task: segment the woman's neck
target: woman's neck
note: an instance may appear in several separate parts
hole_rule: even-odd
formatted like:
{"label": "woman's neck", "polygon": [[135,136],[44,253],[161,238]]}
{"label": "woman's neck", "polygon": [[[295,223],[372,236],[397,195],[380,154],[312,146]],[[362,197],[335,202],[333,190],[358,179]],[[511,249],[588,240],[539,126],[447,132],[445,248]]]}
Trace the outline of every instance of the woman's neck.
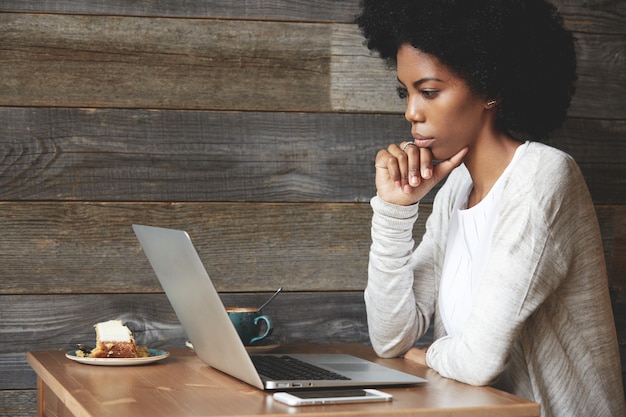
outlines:
{"label": "woman's neck", "polygon": [[482,201],[502,174],[513,158],[516,150],[522,143],[504,134],[485,135],[481,140],[478,140],[465,158],[464,162],[469,171],[473,183],[468,202],[468,208],[472,207]]}

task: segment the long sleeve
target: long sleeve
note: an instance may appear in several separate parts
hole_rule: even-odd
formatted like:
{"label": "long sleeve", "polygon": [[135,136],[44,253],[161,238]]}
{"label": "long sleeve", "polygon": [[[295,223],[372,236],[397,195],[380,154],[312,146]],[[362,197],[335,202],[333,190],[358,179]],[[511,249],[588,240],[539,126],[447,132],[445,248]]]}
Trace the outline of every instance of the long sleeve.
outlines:
{"label": "long sleeve", "polygon": [[375,350],[381,357],[393,357],[402,354],[413,345],[418,334],[428,328],[430,311],[420,315],[413,298],[413,273],[410,262],[414,244],[412,234],[413,226],[418,214],[418,205],[405,207],[388,204],[378,197],[374,197],[371,202],[374,213],[372,221],[372,242],[370,253],[368,271],[368,283],[364,295],[366,304],[370,339]]}
{"label": "long sleeve", "polygon": [[[378,355],[384,357],[395,357],[403,354],[409,349],[426,333],[430,326],[436,311],[436,298],[441,259],[445,250],[445,241],[439,237],[447,234],[447,214],[443,211],[437,213],[433,212],[427,219],[425,233],[417,247],[412,236],[414,224],[418,217],[419,205],[404,207],[390,204],[375,196],[370,202],[374,212],[372,220],[372,243],[370,253],[368,272],[368,283],[365,293],[370,340]],[[436,196],[440,206],[447,206],[448,202],[443,199],[447,192]]]}

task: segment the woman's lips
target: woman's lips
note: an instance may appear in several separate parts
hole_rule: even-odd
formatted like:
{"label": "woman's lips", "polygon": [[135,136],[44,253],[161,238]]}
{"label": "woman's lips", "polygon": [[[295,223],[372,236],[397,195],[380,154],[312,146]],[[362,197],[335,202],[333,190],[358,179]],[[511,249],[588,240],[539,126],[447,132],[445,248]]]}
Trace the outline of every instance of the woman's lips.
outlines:
{"label": "woman's lips", "polygon": [[414,136],[414,141],[415,145],[421,148],[426,148],[431,146],[435,139],[418,136]]}

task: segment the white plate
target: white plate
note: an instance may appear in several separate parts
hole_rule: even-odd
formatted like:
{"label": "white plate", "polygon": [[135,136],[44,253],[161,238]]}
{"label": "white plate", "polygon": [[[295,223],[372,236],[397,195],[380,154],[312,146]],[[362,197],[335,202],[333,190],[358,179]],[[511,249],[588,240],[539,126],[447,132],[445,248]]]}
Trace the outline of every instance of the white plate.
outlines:
{"label": "white plate", "polygon": [[81,357],[76,355],[76,351],[68,351],[65,356],[69,359],[80,363],[92,365],[113,366],[120,366],[139,365],[151,363],[165,359],[169,356],[169,352],[157,349],[148,349],[149,356],[136,358],[101,358]]}

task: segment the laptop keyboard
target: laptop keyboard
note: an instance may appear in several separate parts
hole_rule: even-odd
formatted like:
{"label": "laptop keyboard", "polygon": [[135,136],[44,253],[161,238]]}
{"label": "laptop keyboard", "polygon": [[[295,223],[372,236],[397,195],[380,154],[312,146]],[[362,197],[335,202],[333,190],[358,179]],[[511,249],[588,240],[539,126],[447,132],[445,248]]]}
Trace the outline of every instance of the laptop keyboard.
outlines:
{"label": "laptop keyboard", "polygon": [[251,356],[254,366],[261,375],[272,380],[349,380],[349,378],[305,362],[290,356],[256,355],[258,356]]}

